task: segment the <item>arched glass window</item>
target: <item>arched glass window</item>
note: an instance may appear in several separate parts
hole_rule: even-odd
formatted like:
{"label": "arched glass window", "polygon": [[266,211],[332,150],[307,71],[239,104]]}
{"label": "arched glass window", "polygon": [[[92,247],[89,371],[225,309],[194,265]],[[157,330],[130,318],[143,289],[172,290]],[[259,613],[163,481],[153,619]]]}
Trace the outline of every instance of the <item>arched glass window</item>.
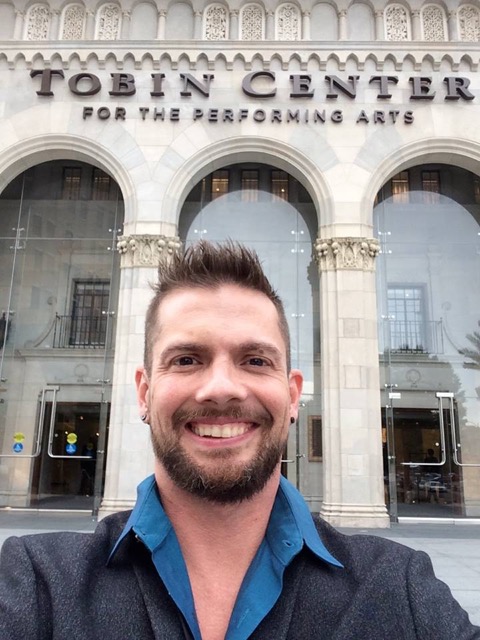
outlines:
{"label": "arched glass window", "polygon": [[[296,483],[297,475],[300,488],[314,510],[320,507],[319,498],[322,494],[322,476],[320,464],[322,457],[320,366],[319,287],[318,267],[313,256],[313,247],[317,234],[317,217],[314,205],[304,186],[285,171],[265,164],[252,162],[225,166],[208,175],[198,182],[187,197],[182,209],[179,222],[179,235],[187,245],[201,238],[213,241],[222,241],[229,238],[242,242],[256,250],[262,261],[265,271],[283,300],[291,334],[292,366],[300,368],[305,377],[301,414],[298,423],[298,432],[292,430],[286,458],[292,462],[284,464],[284,470]],[[305,459],[296,458],[297,446],[305,453]]]}
{"label": "arched glass window", "polygon": [[480,352],[477,337],[480,323],[480,255],[479,251],[480,217],[480,177],[458,167],[444,164],[429,164],[406,168],[391,178],[379,192],[374,213],[374,223],[381,250],[377,263],[377,290],[381,379],[386,479],[392,516],[478,517],[480,513],[480,410],[478,399],[480,383]]}
{"label": "arched glass window", "polygon": [[0,466],[0,505],[5,506],[44,508],[93,509],[95,496],[99,501],[102,492],[104,451],[106,447],[114,350],[115,320],[119,283],[119,256],[116,250],[116,237],[123,224],[123,201],[116,182],[101,169],[79,161],[65,160],[47,162],[31,167],[12,181],[0,195]]}

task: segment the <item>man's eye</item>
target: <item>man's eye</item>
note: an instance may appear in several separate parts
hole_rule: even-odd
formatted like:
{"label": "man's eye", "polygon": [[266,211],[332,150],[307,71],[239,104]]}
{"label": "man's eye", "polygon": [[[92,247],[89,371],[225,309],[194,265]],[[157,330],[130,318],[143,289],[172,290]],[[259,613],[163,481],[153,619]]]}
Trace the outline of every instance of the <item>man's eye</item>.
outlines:
{"label": "man's eye", "polygon": [[194,357],[190,356],[181,356],[177,358],[173,361],[173,365],[186,366],[192,365],[197,363],[197,361]]}
{"label": "man's eye", "polygon": [[267,365],[267,364],[266,360],[260,357],[252,357],[247,360],[247,361],[249,365],[262,367],[263,366]]}

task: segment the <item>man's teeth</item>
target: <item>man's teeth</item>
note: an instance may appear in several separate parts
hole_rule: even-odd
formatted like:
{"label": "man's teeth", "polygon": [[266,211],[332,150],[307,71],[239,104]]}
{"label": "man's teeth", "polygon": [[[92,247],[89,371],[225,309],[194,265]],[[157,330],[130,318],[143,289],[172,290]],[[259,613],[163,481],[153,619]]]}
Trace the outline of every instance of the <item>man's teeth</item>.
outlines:
{"label": "man's teeth", "polygon": [[249,426],[243,425],[202,425],[194,424],[192,427],[192,431],[199,436],[207,436],[217,438],[229,438],[242,435],[247,432]]}

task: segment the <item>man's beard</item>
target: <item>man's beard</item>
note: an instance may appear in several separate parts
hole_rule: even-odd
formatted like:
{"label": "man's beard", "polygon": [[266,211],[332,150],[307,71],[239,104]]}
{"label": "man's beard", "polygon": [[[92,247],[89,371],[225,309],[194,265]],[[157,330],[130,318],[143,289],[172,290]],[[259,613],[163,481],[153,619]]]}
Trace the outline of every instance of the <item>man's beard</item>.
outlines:
{"label": "man's beard", "polygon": [[[249,499],[264,488],[280,461],[286,445],[286,439],[272,438],[274,419],[268,412],[249,414],[239,408],[233,408],[220,412],[212,409],[187,412],[179,409],[172,418],[172,426],[159,430],[152,427],[151,431],[152,443],[155,455],[177,487],[206,500],[222,504],[233,504]],[[207,469],[196,462],[181,446],[178,434],[187,422],[208,417],[229,417],[257,424],[255,428],[263,431],[264,435],[253,458],[249,462],[235,463],[235,453],[233,449],[220,448],[209,453],[211,463]]]}

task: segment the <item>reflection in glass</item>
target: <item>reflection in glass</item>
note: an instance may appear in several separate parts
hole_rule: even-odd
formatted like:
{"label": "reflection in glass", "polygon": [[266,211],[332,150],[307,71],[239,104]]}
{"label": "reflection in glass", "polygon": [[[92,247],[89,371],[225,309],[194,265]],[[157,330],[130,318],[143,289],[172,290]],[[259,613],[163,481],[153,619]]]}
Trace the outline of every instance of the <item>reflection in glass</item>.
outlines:
{"label": "reflection in glass", "polygon": [[[0,195],[0,456],[0,504],[12,506],[45,506],[36,486],[37,470],[49,466],[45,437],[52,423],[60,419],[52,405],[53,396],[66,406],[96,406],[97,410],[90,414],[89,423],[99,443],[106,441],[109,387],[112,376],[114,320],[117,301],[119,270],[116,237],[121,230],[123,219],[123,202],[117,185],[104,171],[85,163],[70,161],[53,161],[34,166],[13,180]],[[60,467],[71,470],[57,482],[55,492],[62,494],[62,507],[77,505],[80,467],[68,458],[72,454],[66,451]],[[103,475],[104,448],[102,444],[99,471]],[[37,440],[41,445],[38,458],[32,458],[37,450]],[[90,491],[87,503],[92,506],[94,498]],[[80,445],[69,443],[70,448]]]}
{"label": "reflection in glass", "polygon": [[[214,241],[234,239],[255,249],[260,257],[267,276],[278,291],[284,303],[291,335],[292,351],[292,366],[301,369],[305,377],[304,392],[297,433],[292,429],[286,456],[287,461],[283,466],[291,480],[297,483],[314,510],[318,510],[322,494],[321,461],[321,420],[319,321],[319,290],[318,270],[313,258],[312,249],[317,233],[317,217],[312,201],[305,189],[287,173],[259,163],[232,165],[203,179],[201,189],[197,184],[187,197],[181,213],[179,225],[180,237],[188,244],[202,238]],[[229,178],[229,193],[217,198],[212,197],[220,174]],[[315,417],[308,431],[309,416]],[[310,449],[313,441],[316,450]]]}
{"label": "reflection in glass", "polygon": [[480,367],[467,353],[468,337],[478,325],[480,310],[480,208],[476,202],[476,177],[464,170],[444,165],[412,167],[408,172],[410,187],[418,185],[418,190],[410,190],[399,199],[392,180],[379,194],[374,214],[376,233],[382,246],[377,265],[377,279],[380,358],[384,430],[386,434],[385,480],[392,516],[480,517]]}

